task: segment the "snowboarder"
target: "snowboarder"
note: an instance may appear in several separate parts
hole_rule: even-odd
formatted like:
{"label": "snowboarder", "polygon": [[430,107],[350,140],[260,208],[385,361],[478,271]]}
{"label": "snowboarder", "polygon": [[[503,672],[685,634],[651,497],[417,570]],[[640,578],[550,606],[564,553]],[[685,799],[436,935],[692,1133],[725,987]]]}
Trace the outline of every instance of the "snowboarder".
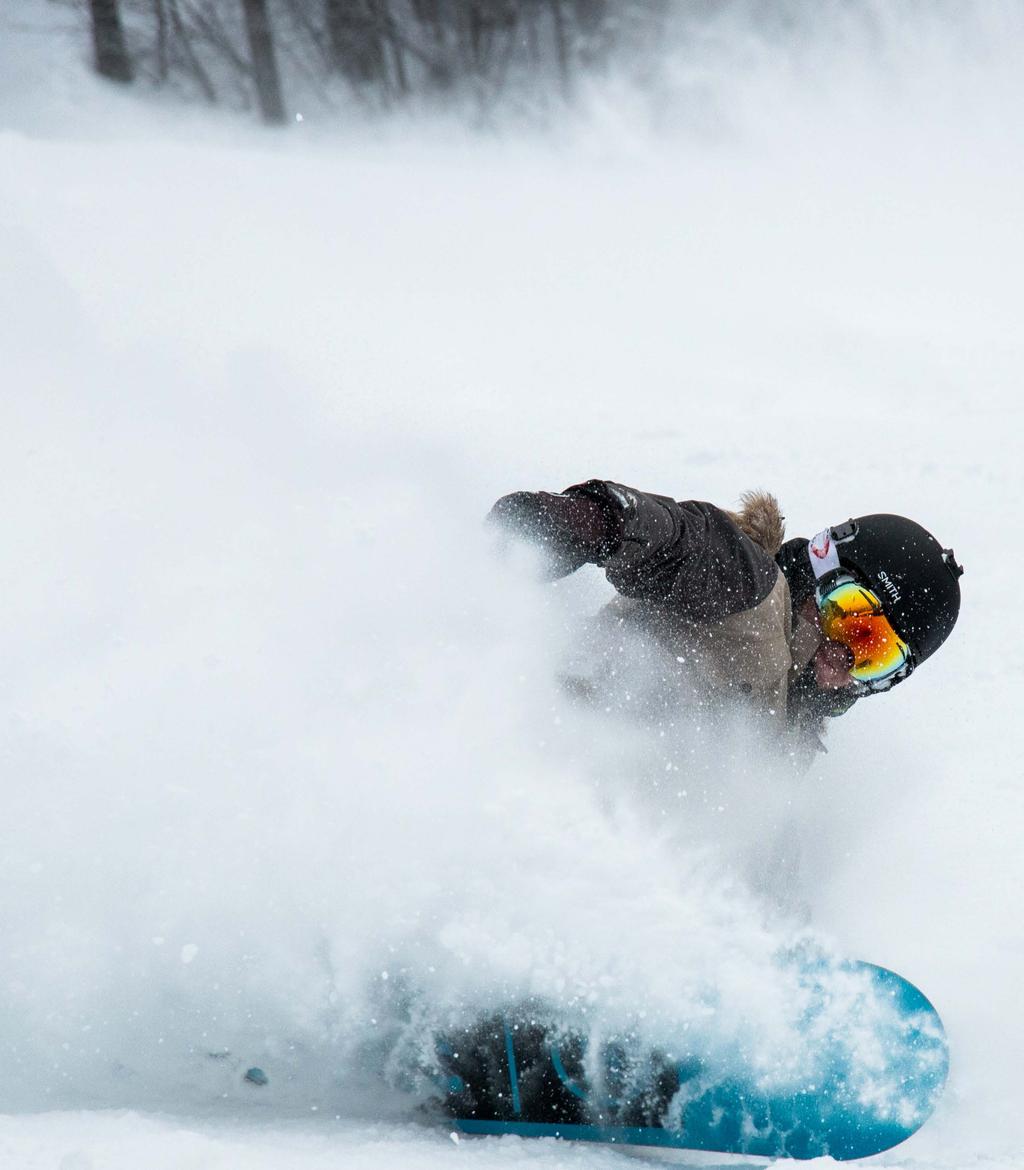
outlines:
{"label": "snowboarder", "polygon": [[644,630],[697,673],[711,706],[739,701],[771,730],[789,754],[805,759],[819,747],[824,718],[839,716],[864,696],[885,692],[906,678],[943,643],[955,624],[960,606],[959,567],[952,553],[912,519],[890,514],[867,515],[824,530],[812,538],[784,540],[784,519],[774,496],[760,492],[745,493],[737,513],[694,500],[680,502],[609,481],[591,480],[560,492],[517,492],[499,499],[488,517],[505,531],[542,547],[549,579],[565,576],[588,562],[601,566],[620,596],[609,607],[616,616]]}

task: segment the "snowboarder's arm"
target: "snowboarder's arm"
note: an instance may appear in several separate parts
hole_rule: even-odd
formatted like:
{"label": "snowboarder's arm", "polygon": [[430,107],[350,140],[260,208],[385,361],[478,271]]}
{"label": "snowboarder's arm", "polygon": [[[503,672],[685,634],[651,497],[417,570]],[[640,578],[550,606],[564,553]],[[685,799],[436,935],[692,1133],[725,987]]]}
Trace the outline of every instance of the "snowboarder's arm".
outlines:
{"label": "snowboarder's arm", "polygon": [[567,489],[559,495],[521,492],[502,498],[492,511],[491,517],[541,545],[548,552],[552,576],[562,576],[589,562],[605,567],[609,581],[625,596],[668,604],[692,620],[709,621],[755,606],[768,595],[779,572],[772,558],[737,528],[722,509],[697,501],[679,502],[609,481],[591,480]]}
{"label": "snowboarder's arm", "polygon": [[618,514],[620,545],[602,562],[610,582],[623,596],[666,604],[690,620],[708,622],[755,607],[768,596],[777,579],[778,568],[770,555],[741,531],[724,511],[707,502],[675,500],[608,481],[591,481],[569,490],[614,503]]}

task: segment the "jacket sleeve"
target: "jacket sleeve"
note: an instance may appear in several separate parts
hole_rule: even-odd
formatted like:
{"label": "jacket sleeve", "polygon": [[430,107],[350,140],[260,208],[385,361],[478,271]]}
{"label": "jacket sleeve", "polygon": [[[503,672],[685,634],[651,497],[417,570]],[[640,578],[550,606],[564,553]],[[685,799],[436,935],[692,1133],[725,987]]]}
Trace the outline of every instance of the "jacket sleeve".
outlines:
{"label": "jacket sleeve", "polygon": [[768,597],[779,571],[772,557],[738,528],[724,511],[708,503],[696,501],[679,502],[609,481],[593,480],[566,490],[600,500],[614,513],[619,542],[600,562],[611,584],[626,597],[665,604],[690,620],[707,623],[753,607]]}

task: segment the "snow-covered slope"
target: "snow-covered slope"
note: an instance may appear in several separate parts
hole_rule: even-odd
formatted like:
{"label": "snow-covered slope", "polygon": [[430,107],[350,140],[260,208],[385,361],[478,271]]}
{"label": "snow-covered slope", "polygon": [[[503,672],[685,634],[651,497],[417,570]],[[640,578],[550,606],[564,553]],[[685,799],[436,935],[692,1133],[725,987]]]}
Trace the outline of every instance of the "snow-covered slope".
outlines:
{"label": "snow-covered slope", "polygon": [[[1009,67],[1024,42],[1014,10],[990,6],[967,38],[951,13],[887,31],[886,53],[820,45],[786,65],[756,57],[740,75],[718,47],[698,85],[687,65],[680,93],[714,94],[720,131],[710,142],[675,124],[653,135],[627,95],[555,139],[447,141],[428,126],[375,142],[308,126],[284,139],[221,121],[194,142],[171,121],[91,82],[66,39],[59,87],[35,33],[50,9],[28,4],[2,40],[20,70],[0,109],[2,738],[0,1164],[20,1167],[253,1166],[625,1165],[622,1154],[508,1140],[453,1143],[445,1131],[417,1126],[411,1101],[368,1095],[362,1069],[393,1041],[393,1005],[410,997],[442,1014],[502,993],[585,999],[596,1013],[645,1004],[656,1016],[713,983],[724,1028],[779,1026],[771,955],[804,925],[839,951],[894,967],[923,988],[945,1016],[954,1059],[950,1088],[935,1119],[882,1165],[1017,1165],[1016,1072],[1021,1045],[1020,668],[1016,651],[1022,295],[1020,80]],[[687,745],[574,712],[555,682],[581,621],[607,594],[594,570],[547,590],[492,555],[479,521],[495,496],[518,487],[558,488],[593,474],[730,505],[744,488],[767,485],[780,495],[793,535],[878,509],[917,516],[966,562],[963,618],[950,644],[907,685],[836,723],[828,754],[804,780],[697,766]],[[791,842],[802,868],[781,890],[761,864],[780,841]],[[264,1089],[241,1080],[251,1064],[270,1072]]]}

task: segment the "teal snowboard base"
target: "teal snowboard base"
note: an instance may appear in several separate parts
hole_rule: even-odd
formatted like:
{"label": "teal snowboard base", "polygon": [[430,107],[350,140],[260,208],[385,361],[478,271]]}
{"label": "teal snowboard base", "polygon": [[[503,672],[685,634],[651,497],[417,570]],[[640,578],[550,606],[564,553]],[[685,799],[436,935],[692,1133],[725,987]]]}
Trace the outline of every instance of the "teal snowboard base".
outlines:
{"label": "teal snowboard base", "polygon": [[829,1155],[839,1160],[865,1157],[895,1146],[916,1131],[933,1112],[948,1073],[948,1050],[940,1017],[922,993],[893,972],[866,963],[793,964],[803,1003],[799,1026],[801,1048],[813,1053],[812,1068],[791,1069],[785,1052],[768,1068],[763,1058],[739,1049],[715,1054],[709,1042],[703,1052],[691,1039],[654,1048],[637,1033],[609,1035],[561,1025],[539,1004],[524,1005],[480,1020],[437,1040],[437,1070],[445,1108],[457,1129],[467,1134],[502,1134],[803,1159]]}

